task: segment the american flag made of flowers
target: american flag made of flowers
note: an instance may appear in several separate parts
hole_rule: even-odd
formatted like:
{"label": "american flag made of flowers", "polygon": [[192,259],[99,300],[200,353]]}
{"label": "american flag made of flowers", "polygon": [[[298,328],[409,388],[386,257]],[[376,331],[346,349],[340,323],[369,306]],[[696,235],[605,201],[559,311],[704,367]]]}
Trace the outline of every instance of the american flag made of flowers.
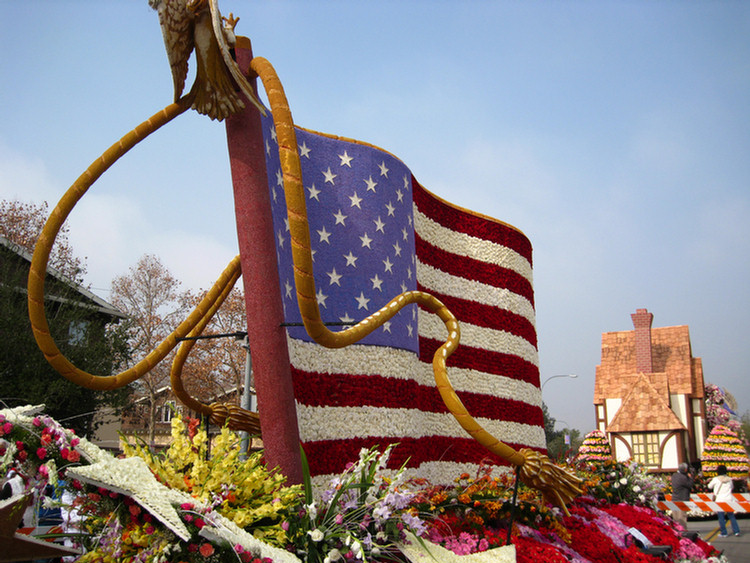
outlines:
{"label": "american flag made of flowers", "polygon": [[[512,446],[544,450],[532,278],[531,244],[522,232],[500,221],[450,205],[421,187],[401,160],[378,147],[296,128],[296,133],[308,214],[318,304],[322,319],[335,331],[364,319],[402,292],[418,289],[432,294],[448,306],[461,323],[461,345],[448,360],[448,377],[471,414],[493,435]],[[446,409],[436,389],[431,363],[434,351],[445,341],[446,329],[437,316],[411,304],[358,343],[343,349],[327,349],[311,341],[302,325],[295,292],[290,239],[277,141],[271,117],[262,120],[279,272],[279,288],[283,301],[300,435],[314,478],[320,482],[342,471],[349,462],[358,460],[360,449],[395,444],[388,463],[393,470],[405,463],[409,469],[434,483],[448,483],[460,472],[474,472],[481,462],[505,464],[468,436]]]}

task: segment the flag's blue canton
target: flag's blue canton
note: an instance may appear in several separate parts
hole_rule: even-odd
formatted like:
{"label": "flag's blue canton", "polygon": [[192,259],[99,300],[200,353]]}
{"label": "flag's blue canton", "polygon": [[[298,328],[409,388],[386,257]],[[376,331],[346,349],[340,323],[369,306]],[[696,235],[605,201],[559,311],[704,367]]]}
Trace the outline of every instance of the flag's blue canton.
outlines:
{"label": "flag's blue canton", "polygon": [[[380,308],[396,295],[417,288],[411,174],[402,162],[386,152],[360,144],[333,139],[296,129],[310,230],[318,304],[325,323],[350,323],[359,321]],[[302,323],[296,298],[291,255],[291,247],[276,136],[271,118],[264,118],[263,127],[281,290],[286,323]],[[395,347],[418,352],[417,305],[410,305],[359,343]],[[295,338],[311,341],[303,327],[289,327],[289,334]],[[333,331],[344,330],[345,326],[328,326]]]}

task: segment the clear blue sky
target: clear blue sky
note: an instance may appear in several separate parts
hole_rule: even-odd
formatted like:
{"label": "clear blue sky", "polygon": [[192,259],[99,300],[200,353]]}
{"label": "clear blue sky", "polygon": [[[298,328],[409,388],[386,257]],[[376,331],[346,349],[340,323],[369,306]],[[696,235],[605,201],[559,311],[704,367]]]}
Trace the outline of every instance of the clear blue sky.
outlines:
{"label": "clear blue sky", "polygon": [[[242,17],[236,32],[252,38],[255,54],[271,60],[283,81],[296,122],[301,126],[371,142],[399,156],[424,186],[453,203],[497,217],[522,229],[534,244],[537,321],[542,378],[575,372],[579,378],[551,380],[543,394],[553,416],[585,432],[593,428],[593,384],[603,331],[632,330],[630,314],[642,306],[654,313],[654,326],[690,325],[694,356],[702,357],[706,379],[733,392],[743,411],[750,409],[750,67],[750,4],[746,2],[643,1],[601,2],[356,1],[314,2],[220,0],[221,10]],[[79,174],[113,141],[171,101],[171,79],[157,18],[145,1],[28,1],[4,2],[0,33],[0,197],[54,204]],[[142,143],[98,182],[70,217],[71,239],[77,251],[88,258],[89,282],[106,299],[111,278],[124,273],[145,253],[156,253],[186,287],[207,287],[237,250],[224,126],[192,112]]]}

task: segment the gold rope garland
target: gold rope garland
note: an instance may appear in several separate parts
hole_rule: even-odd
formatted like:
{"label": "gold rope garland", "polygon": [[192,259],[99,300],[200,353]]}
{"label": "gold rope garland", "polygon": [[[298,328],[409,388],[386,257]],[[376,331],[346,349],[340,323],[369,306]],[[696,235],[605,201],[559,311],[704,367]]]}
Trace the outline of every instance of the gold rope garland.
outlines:
{"label": "gold rope garland", "polygon": [[[146,374],[169,354],[185,336],[199,334],[211,319],[234,285],[241,274],[239,257],[235,257],[189,316],[148,355],[131,368],[112,376],[98,376],[79,369],[62,354],[51,335],[44,307],[44,284],[50,253],[55,240],[64,222],[76,204],[99,177],[134,146],[152,133],[189,109],[192,103],[192,96],[188,95],[166,107],[125,135],[95,160],[66,192],[51,213],[36,244],[31,263],[27,288],[29,315],[33,333],[38,346],[54,369],[72,382],[91,390],[113,390],[131,383]],[[238,407],[229,410],[227,405],[206,406],[196,401],[187,394],[179,380],[179,371],[172,379],[175,395],[191,408],[222,422],[226,419],[227,411],[235,411]],[[232,418],[242,420],[250,419],[243,429],[258,432],[257,415],[235,412]]]}

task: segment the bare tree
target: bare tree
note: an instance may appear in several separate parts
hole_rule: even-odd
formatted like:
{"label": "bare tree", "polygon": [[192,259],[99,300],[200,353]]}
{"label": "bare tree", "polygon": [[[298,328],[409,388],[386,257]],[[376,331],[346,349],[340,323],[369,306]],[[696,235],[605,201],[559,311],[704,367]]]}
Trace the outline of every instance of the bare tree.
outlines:
{"label": "bare tree", "polygon": [[[49,214],[47,201],[40,204],[30,203],[24,203],[17,200],[0,200],[0,235],[32,254]],[[49,265],[67,278],[80,284],[86,271],[85,260],[75,256],[74,252],[68,237],[68,227],[63,225],[57,237],[50,256]]]}
{"label": "bare tree", "polygon": [[[240,390],[244,382],[246,353],[239,338],[230,336],[199,340],[193,348],[183,370],[183,374],[186,388],[193,396],[205,402],[210,402],[218,396],[236,392],[235,399],[239,405]],[[204,331],[205,336],[216,335],[233,335],[246,330],[246,313],[244,296],[240,289],[234,288]],[[196,306],[206,292],[202,290],[198,295],[187,291],[184,298],[191,308]]]}
{"label": "bare tree", "polygon": [[[112,282],[111,302],[129,316],[127,327],[133,365],[151,352],[160,342],[170,334],[185,317],[185,306],[179,290],[180,283],[161,262],[158,257],[151,255],[143,255],[135,266],[131,267],[128,274],[115,278]],[[169,385],[170,364],[166,359],[138,381],[141,392],[148,402],[148,415],[149,443],[154,444],[155,432],[157,397],[160,390]]]}

